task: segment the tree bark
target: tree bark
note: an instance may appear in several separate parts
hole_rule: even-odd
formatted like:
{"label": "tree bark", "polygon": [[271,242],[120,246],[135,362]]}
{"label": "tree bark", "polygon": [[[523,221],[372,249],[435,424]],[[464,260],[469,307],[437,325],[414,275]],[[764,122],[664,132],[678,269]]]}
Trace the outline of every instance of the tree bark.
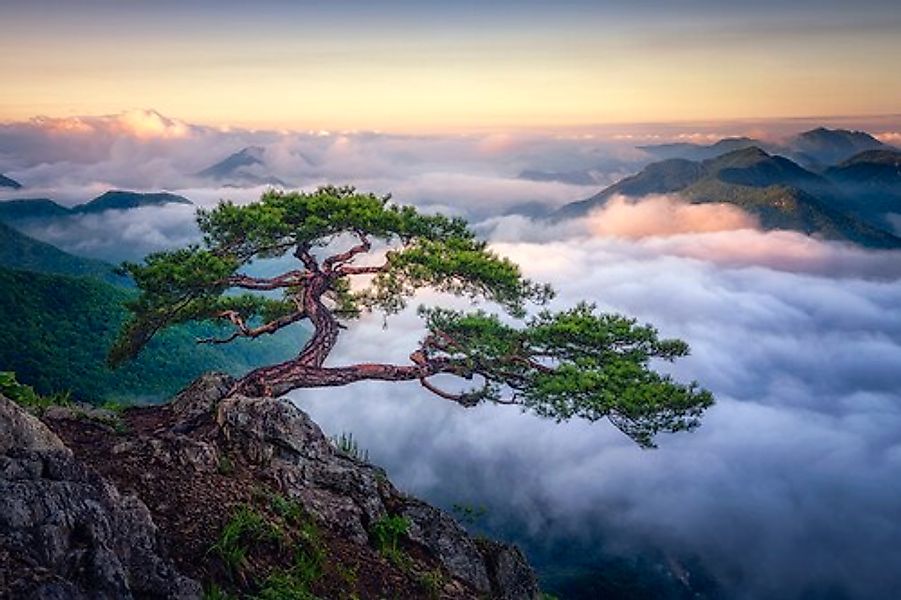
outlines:
{"label": "tree bark", "polygon": [[[361,235],[361,244],[340,255],[328,259],[321,270],[306,248],[298,248],[296,255],[309,270],[303,292],[302,313],[313,325],[313,334],[296,357],[278,364],[256,369],[239,380],[232,392],[252,396],[280,396],[294,389],[341,386],[365,380],[402,381],[419,380],[429,389],[434,389],[425,379],[439,373],[450,373],[468,378],[473,374],[448,358],[426,358],[420,351],[411,356],[413,364],[404,366],[387,364],[365,363],[340,367],[323,367],[324,363],[336,344],[339,332],[339,324],[333,313],[322,301],[323,295],[329,290],[334,278],[347,275],[342,269],[348,268],[345,263],[358,254],[368,251],[370,246],[366,238]],[[385,267],[359,267],[368,273]],[[449,394],[442,394],[446,398],[457,399]]]}
{"label": "tree bark", "polygon": [[337,387],[364,380],[401,381],[418,380],[433,374],[428,367],[420,365],[405,366],[370,363],[366,363],[341,367],[319,367],[301,364],[293,361],[273,377],[270,373],[259,373],[258,378],[246,377],[239,382],[235,391],[248,395],[281,396],[294,389],[324,387]]}
{"label": "tree bark", "polygon": [[336,344],[339,331],[339,325],[331,310],[323,304],[321,297],[328,289],[329,282],[327,277],[320,275],[313,281],[311,286],[305,291],[303,307],[308,318],[314,329],[313,335],[304,346],[295,361],[303,365],[321,367]]}
{"label": "tree bark", "polygon": [[280,396],[295,389],[322,387],[335,387],[366,380],[395,381],[406,381],[419,380],[423,383],[429,377],[442,373],[452,374],[465,377],[470,375],[449,359],[437,358],[408,365],[399,365],[376,363],[363,363],[339,367],[326,367],[301,363],[296,359],[271,367],[262,368],[247,375],[238,382],[233,392],[251,396]]}
{"label": "tree bark", "polygon": [[296,357],[278,364],[259,368],[249,373],[239,381],[238,385],[243,391],[272,396],[275,385],[281,387],[281,382],[292,378],[297,369],[320,368],[336,344],[340,326],[332,313],[322,302],[322,295],[328,290],[329,280],[327,276],[318,272],[305,288],[303,298],[303,313],[313,326],[313,334]]}

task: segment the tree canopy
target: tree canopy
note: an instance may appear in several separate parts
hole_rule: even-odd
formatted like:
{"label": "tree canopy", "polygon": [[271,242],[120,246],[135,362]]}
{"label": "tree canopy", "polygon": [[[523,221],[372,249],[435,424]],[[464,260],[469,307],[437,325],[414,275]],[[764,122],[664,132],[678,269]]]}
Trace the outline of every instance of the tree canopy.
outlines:
{"label": "tree canopy", "polygon": [[[234,326],[229,336],[199,340],[210,345],[273,334],[296,322],[306,322],[313,332],[295,357],[282,363],[257,369],[240,379],[234,391],[252,395],[280,395],[297,388],[345,385],[360,380],[418,380],[428,391],[467,407],[486,402],[520,405],[540,415],[561,420],[578,417],[594,421],[605,417],[642,446],[652,446],[655,433],[693,429],[714,398],[695,383],[681,384],[654,370],[653,360],[671,361],[688,353],[688,346],[680,340],[659,339],[657,330],[620,315],[598,313],[592,305],[583,303],[562,312],[542,310],[528,318],[527,304],[544,305],[554,296],[551,287],[525,279],[516,263],[491,251],[462,219],[419,213],[415,208],[392,203],[389,197],[357,192],[354,188],[328,186],[310,193],[266,191],[258,202],[242,205],[222,201],[215,209],[198,211],[197,221],[204,238],[201,244],[149,255],[142,264],[126,263],[121,268],[133,278],[141,294],[128,305],[132,315],[109,353],[113,365],[134,357],[159,330],[188,321],[223,321]],[[464,312],[437,308],[420,308],[426,333],[406,364],[365,363],[334,367],[325,364],[345,323],[372,311],[395,314],[423,287],[497,305],[512,318],[526,321],[519,328],[485,311]],[[272,277],[252,276],[245,271],[256,260],[283,257],[296,259],[295,267]],[[465,392],[449,392],[434,385],[436,375],[449,375],[478,382]],[[366,254],[378,261],[358,263]]]}

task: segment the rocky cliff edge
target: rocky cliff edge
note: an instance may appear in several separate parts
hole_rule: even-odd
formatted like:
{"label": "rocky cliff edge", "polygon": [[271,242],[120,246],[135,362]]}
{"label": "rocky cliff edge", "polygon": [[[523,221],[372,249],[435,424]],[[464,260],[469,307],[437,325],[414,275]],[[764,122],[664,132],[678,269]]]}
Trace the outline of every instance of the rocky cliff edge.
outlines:
{"label": "rocky cliff edge", "polygon": [[397,490],[379,468],[340,451],[305,413],[283,400],[226,395],[233,382],[227,375],[211,374],[198,379],[166,405],[128,409],[119,414],[90,409],[52,408],[38,418],[0,395],[0,597],[51,599],[88,598],[264,598],[268,599],[465,598],[532,599],[540,597],[534,573],[517,548],[488,540],[475,540],[446,513]]}

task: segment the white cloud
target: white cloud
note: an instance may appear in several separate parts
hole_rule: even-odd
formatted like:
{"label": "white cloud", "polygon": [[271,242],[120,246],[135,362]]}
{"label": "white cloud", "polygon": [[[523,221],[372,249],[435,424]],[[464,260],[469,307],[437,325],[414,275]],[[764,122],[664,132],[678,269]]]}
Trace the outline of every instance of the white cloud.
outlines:
{"label": "white cloud", "polygon": [[181,204],[169,204],[161,206],[144,207],[130,210],[110,210],[95,214],[81,214],[56,220],[50,224],[36,223],[24,224],[23,231],[27,234],[52,244],[70,253],[117,263],[123,260],[139,260],[151,252],[178,247],[197,241],[199,234],[194,221],[195,207]]}
{"label": "white cloud", "polygon": [[344,133],[253,131],[238,129],[217,129],[187,124],[151,111],[136,111],[102,117],[42,118],[22,123],[0,124],[0,170],[27,186],[21,191],[2,190],[3,197],[47,197],[68,202],[89,200],[74,194],[99,193],[111,188],[142,190],[176,190],[218,185],[193,176],[199,171],[250,145],[265,148],[266,168],[252,167],[259,177],[274,176],[292,185],[308,189],[322,183],[351,184],[363,189],[393,194],[407,202],[447,208],[481,217],[523,202],[555,206],[584,197],[587,188],[550,182],[537,184],[517,179],[521,170],[590,170],[599,181],[610,180],[645,160],[626,143],[538,134],[496,135],[418,136],[355,132]]}
{"label": "white cloud", "polygon": [[[692,343],[693,355],[672,368],[678,378],[699,380],[715,392],[719,400],[697,432],[662,437],[659,451],[641,451],[608,424],[554,423],[504,407],[483,406],[469,411],[432,396],[414,384],[362,384],[343,389],[298,391],[292,396],[331,432],[351,431],[404,488],[448,505],[460,501],[490,506],[489,522],[496,530],[511,533],[536,553],[554,540],[627,555],[645,546],[660,549],[673,560],[694,557],[724,585],[727,598],[794,597],[834,590],[855,598],[885,597],[900,581],[891,566],[901,560],[901,507],[897,502],[901,477],[901,407],[897,394],[901,380],[901,277],[898,253],[861,251],[841,245],[743,229],[738,241],[721,232],[652,237],[633,240],[583,235],[549,243],[505,241],[495,247],[524,266],[529,277],[552,281],[560,292],[557,307],[585,298],[658,325],[664,335],[681,337]],[[346,332],[334,362],[389,359],[403,361],[420,335],[418,320],[410,313],[391,319],[385,331],[376,317]],[[808,259],[771,264],[777,252],[788,253],[807,247]],[[775,248],[725,259],[736,244]],[[706,249],[705,257],[685,251],[693,245]]]}

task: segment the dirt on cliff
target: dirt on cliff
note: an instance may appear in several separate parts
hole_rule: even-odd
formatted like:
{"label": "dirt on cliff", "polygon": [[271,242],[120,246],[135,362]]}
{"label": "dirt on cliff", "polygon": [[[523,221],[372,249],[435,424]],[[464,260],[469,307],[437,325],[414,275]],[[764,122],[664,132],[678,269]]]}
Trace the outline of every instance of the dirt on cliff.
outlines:
{"label": "dirt on cliff", "polygon": [[[226,395],[232,381],[225,375],[208,375],[195,382],[167,405],[127,409],[116,415],[60,408],[47,411],[41,419],[75,462],[125,498],[145,506],[159,563],[189,582],[175,593],[148,585],[130,586],[131,572],[123,566],[123,588],[134,597],[197,597],[199,588],[207,598],[233,597],[350,599],[383,598],[537,598],[539,594],[534,574],[518,549],[499,543],[473,540],[448,514],[398,491],[379,468],[342,453],[301,410],[281,400]],[[20,545],[2,543],[5,538],[24,540],[14,523],[5,523],[0,515],[0,586],[4,560],[11,564]],[[116,594],[95,594],[90,580],[74,576],[72,589],[84,591],[86,597],[125,597]],[[42,569],[64,580],[67,573],[54,573],[54,564],[76,565],[62,553]],[[39,551],[25,562],[40,562]],[[41,527],[23,520],[18,526]],[[83,597],[73,593],[48,597]]]}

